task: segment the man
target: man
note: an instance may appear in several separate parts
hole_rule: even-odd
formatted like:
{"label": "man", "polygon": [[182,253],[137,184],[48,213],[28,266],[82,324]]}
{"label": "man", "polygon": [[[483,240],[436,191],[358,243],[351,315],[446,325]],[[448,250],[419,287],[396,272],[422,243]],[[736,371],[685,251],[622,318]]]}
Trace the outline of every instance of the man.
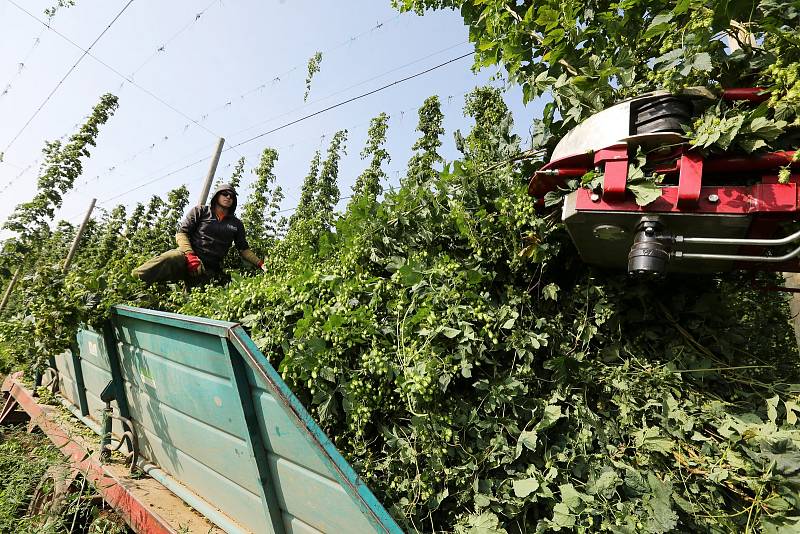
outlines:
{"label": "man", "polygon": [[233,242],[243,259],[264,270],[263,262],[249,249],[243,224],[234,214],[237,204],[236,190],[229,184],[221,184],[214,192],[209,205],[193,207],[181,223],[176,238],[178,248],[164,253],[147,261],[133,271],[133,275],[148,283],[184,280],[189,287],[204,285],[214,280],[221,280],[224,275],[221,268],[221,264]]}

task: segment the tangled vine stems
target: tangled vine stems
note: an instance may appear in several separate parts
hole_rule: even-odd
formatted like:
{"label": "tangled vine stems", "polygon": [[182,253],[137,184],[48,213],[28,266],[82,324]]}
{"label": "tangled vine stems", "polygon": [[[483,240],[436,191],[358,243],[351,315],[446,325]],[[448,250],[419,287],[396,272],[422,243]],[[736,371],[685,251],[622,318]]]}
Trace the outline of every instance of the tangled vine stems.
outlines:
{"label": "tangled vine stems", "polygon": [[247,232],[248,241],[252,248],[262,255],[267,253],[283,231],[283,223],[278,218],[278,212],[284,196],[281,187],[275,185],[276,179],[274,172],[274,166],[278,159],[278,151],[272,148],[264,148],[258,166],[252,171],[256,174],[256,179],[251,186],[249,195],[243,207],[242,220]]}
{"label": "tangled vine stems", "polygon": [[307,101],[311,89],[311,85],[313,77],[320,71],[320,67],[323,56],[322,53],[318,51],[308,60],[307,69],[307,76],[305,82],[306,89],[304,95],[304,102]]}
{"label": "tangled vine stems", "polygon": [[388,125],[389,116],[384,112],[371,119],[368,131],[366,144],[360,155],[362,159],[371,158],[369,166],[359,176],[354,184],[351,205],[360,202],[363,198],[370,204],[374,203],[377,197],[383,192],[381,181],[387,177],[382,167],[384,163],[388,163],[392,158],[384,147]]}
{"label": "tangled vine stems", "polygon": [[330,225],[333,220],[333,212],[340,199],[340,191],[337,183],[338,179],[339,163],[342,155],[346,153],[345,143],[346,143],[348,133],[346,129],[335,132],[328,149],[326,158],[322,165],[319,176],[316,205],[326,224]]}
{"label": "tangled vine stems", "polygon": [[417,128],[421,135],[414,144],[412,148],[415,152],[410,159],[408,163],[407,179],[422,183],[437,177],[437,172],[434,168],[435,164],[445,162],[437,150],[443,145],[440,136],[445,133],[442,125],[443,117],[441,110],[441,104],[438,96],[434,95],[426,99],[418,111],[419,120]]}
{"label": "tangled vine stems", "polygon": [[118,99],[114,94],[104,94],[78,132],[72,135],[64,146],[59,141],[47,142],[43,150],[44,158],[42,169],[37,181],[37,192],[32,200],[18,205],[2,227],[18,234],[16,245],[24,254],[35,248],[33,236],[46,227],[53,217],[56,210],[61,207],[64,194],[73,187],[75,181],[82,172],[82,158],[90,156],[89,146],[95,146],[100,127],[106,123],[118,107]]}

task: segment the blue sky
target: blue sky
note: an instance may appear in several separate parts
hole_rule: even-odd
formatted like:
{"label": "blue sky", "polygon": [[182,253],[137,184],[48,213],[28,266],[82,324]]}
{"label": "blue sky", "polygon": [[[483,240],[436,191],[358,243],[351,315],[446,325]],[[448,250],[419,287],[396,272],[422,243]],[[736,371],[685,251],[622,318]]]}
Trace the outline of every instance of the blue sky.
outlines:
{"label": "blue sky", "polygon": [[[387,0],[156,1],[135,0],[90,51],[99,59],[136,82],[138,88],[87,55],[6,153],[0,167],[0,222],[5,219],[17,203],[33,196],[43,142],[71,134],[105,91],[119,95],[120,109],[103,129],[82,174],[57,216],[77,223],[92,197],[98,198],[100,208],[110,209],[120,202],[128,207],[186,183],[194,203],[209,165],[209,160],[219,135],[227,140],[216,174],[229,177],[239,156],[246,157],[245,190],[263,147],[270,146],[280,151],[275,173],[286,194],[284,209],[296,206],[300,187],[315,149],[325,150],[335,130],[348,128],[347,154],[340,165],[340,189],[345,196],[366,163],[359,158],[370,118],[385,110],[391,116],[387,145],[393,160],[386,166],[390,184],[399,182],[416,136],[416,111],[426,97],[436,93],[442,100],[446,131],[443,152],[447,159],[456,157],[452,131],[470,127],[462,115],[463,95],[477,85],[492,83],[493,70],[471,73],[472,58],[464,58],[420,77],[232,149],[235,144],[303,116],[473,51],[460,15],[450,11],[433,12],[423,17],[395,12]],[[9,89],[0,99],[0,152],[5,148],[83,52],[5,0],[0,0],[0,92]],[[77,0],[76,6],[57,11],[52,27],[86,49],[129,0]],[[516,129],[527,142],[532,118],[541,114],[537,105],[522,106],[520,91],[511,89],[506,98],[515,115]],[[317,51],[324,53],[320,72],[315,77],[307,103],[303,101],[307,60]],[[53,1],[14,0],[40,18]]]}

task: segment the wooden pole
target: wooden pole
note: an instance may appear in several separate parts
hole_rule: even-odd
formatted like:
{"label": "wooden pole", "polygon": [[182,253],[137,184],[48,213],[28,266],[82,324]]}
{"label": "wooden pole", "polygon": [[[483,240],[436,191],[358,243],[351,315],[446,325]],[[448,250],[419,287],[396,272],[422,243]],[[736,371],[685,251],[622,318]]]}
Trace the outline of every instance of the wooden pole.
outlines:
{"label": "wooden pole", "polygon": [[224,138],[219,138],[209,170],[199,197],[197,205],[201,206],[205,204],[207,200],[215,174],[225,140]]}
{"label": "wooden pole", "polygon": [[96,203],[96,198],[93,198],[75,237],[64,263],[63,270],[65,274],[69,269],[79,245],[79,243],[84,233],[91,215]]}
{"label": "wooden pole", "polygon": [[6,289],[0,302],[0,313],[4,310],[9,300],[12,293],[14,287],[17,282],[22,271],[22,265],[20,265],[15,272]]}

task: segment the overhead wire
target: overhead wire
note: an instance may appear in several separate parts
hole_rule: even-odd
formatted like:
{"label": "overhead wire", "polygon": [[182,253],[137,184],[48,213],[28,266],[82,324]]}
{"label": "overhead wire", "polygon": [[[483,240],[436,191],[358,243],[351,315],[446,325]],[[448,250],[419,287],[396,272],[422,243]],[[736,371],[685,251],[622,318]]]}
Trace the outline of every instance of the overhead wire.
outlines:
{"label": "overhead wire", "polygon": [[[90,51],[130,6],[134,0],[129,0],[100,34],[95,39],[88,48],[84,49],[81,55],[51,91],[45,99],[27,121],[6,146],[2,153],[6,153],[27,128],[62,85],[64,82],[90,52]],[[13,0],[8,0],[12,5],[27,12]],[[48,28],[52,30],[50,25],[36,18]]]}
{"label": "overhead wire", "polygon": [[[229,134],[229,137],[233,137],[239,134],[252,130],[256,127],[273,121],[334,97],[350,90],[408,67],[468,43],[467,41],[462,41],[458,43],[441,49],[414,60],[371,77],[320,98],[311,101],[291,110],[283,112],[238,131]],[[216,143],[211,143],[190,153],[194,154],[214,145]],[[173,163],[168,163],[153,172],[158,172],[162,169],[171,166]],[[87,185],[92,181],[97,181],[102,177],[98,176],[93,180],[89,180],[82,185]],[[223,153],[235,148],[239,145],[233,145],[226,148]],[[83,187],[79,187],[72,190],[77,192]],[[173,162],[184,160],[185,156]],[[117,163],[112,166],[116,167],[121,163]],[[138,152],[143,153],[146,149]]]}
{"label": "overhead wire", "polygon": [[379,92],[423,75],[467,57],[472,56],[474,52],[469,52],[412,75],[400,79],[375,89],[337,103],[305,116],[249,138],[231,146],[225,150],[230,150],[236,148],[260,138],[316,116],[331,110]]}
{"label": "overhead wire", "polygon": [[[394,68],[371,77],[315,100],[288,111],[279,114],[232,133],[230,135],[235,136],[253,129],[257,127],[306,108],[312,105],[329,99],[333,97],[351,90],[383,77],[421,62],[425,60],[469,43],[466,41],[462,41],[457,43],[436,51]],[[471,51],[468,55],[472,55]]]}
{"label": "overhead wire", "polygon": [[6,83],[3,89],[0,93],[0,98],[4,97],[9,93],[13,86],[13,84],[16,80],[24,71],[30,57],[39,45],[42,37],[46,30],[44,27],[40,32],[38,36],[34,38],[34,41],[28,51],[18,63],[18,66],[16,71]]}
{"label": "overhead wire", "polygon": [[[473,52],[469,52],[419,72],[350,98],[281,125],[244,140],[223,150],[225,152],[237,148],[268,135],[345,105],[372,95],[421,76],[465,58],[473,55]],[[207,160],[211,159],[211,156],[206,156],[163,175],[154,178],[113,196],[103,199],[99,203],[104,204],[122,197],[128,194],[192,167]]]}
{"label": "overhead wire", "polygon": [[[53,28],[26,9],[18,4],[15,0],[6,0],[19,9],[57,35],[75,47],[84,52],[83,57],[87,55],[112,72],[163,105],[184,118],[194,123],[208,133],[217,138],[225,137],[217,133],[206,127],[150,90],[142,86],[126,75],[93,54],[89,53],[89,49],[85,49],[70,38]],[[134,0],[130,0],[128,4]],[[7,186],[12,184],[10,182]]]}
{"label": "overhead wire", "polygon": [[[236,102],[240,102],[247,97],[266,88],[269,84],[273,85],[286,75],[299,70],[304,64],[298,64],[293,67],[272,77],[269,82],[265,82],[238,95],[228,99],[223,103],[200,114],[196,120],[202,123],[211,115],[221,110],[229,108]],[[160,136],[159,140],[143,147],[130,155],[108,167],[108,172],[113,172],[123,164],[132,161],[142,154],[155,149],[160,145],[174,138],[176,134],[187,131],[190,124],[186,124],[178,129],[169,131],[167,134]],[[388,24],[400,18],[400,13],[373,25],[368,29],[333,46],[322,50],[322,54],[329,54],[345,46],[350,45],[365,36],[375,31],[383,28]],[[331,94],[321,99],[317,99],[295,109],[264,121],[268,122],[281,117],[325,99],[370,81],[375,78],[370,78],[336,93]],[[383,73],[376,78],[382,76],[433,56],[465,43],[466,41],[418,59],[413,62]],[[248,128],[253,128],[264,123],[262,122]],[[204,11],[208,9],[207,5]]]}
{"label": "overhead wire", "polygon": [[193,19],[154,50],[151,56],[150,56],[135,69],[131,72],[130,77],[132,78],[157,56],[166,50],[166,47],[181,35],[190,29],[213,5],[219,2],[219,0],[213,0],[195,15]]}
{"label": "overhead wire", "polygon": [[[146,184],[142,184],[143,187],[159,180],[178,173],[211,158],[207,157],[177,169]],[[390,123],[395,120],[402,122],[404,115],[412,111],[417,111],[423,106],[413,106],[399,111],[399,118],[396,111],[390,114]],[[275,148],[280,151],[290,149],[305,140],[312,139],[318,136],[308,136],[295,141],[290,144]],[[393,172],[398,181],[401,173],[406,171],[405,169],[391,169],[384,171],[388,181]],[[447,105],[450,106],[455,98],[462,97],[469,93],[469,91],[447,96]],[[366,125],[370,124],[371,121],[362,121],[354,125],[344,127],[348,130],[353,130]],[[82,212],[74,214],[70,217],[65,219],[69,222],[75,222],[82,217]],[[283,188],[283,191],[287,196],[297,200],[294,190]],[[108,209],[108,202],[126,194],[120,195],[106,199],[98,203],[98,206],[105,204]],[[296,211],[297,206],[280,210],[276,214],[282,214]],[[332,134],[337,130],[341,130],[343,128],[321,133],[320,140]],[[251,158],[260,154],[263,150],[256,152],[248,153],[241,157]],[[352,198],[352,195],[340,197],[340,202]],[[387,190],[393,190],[397,187],[391,184],[386,187]],[[232,162],[228,162],[223,169],[228,168],[232,166]],[[300,183],[296,189],[300,189],[301,185]]]}
{"label": "overhead wire", "polygon": [[219,134],[205,127],[185,113],[169,103],[150,90],[142,86],[118,70],[93,54],[89,53],[89,49],[84,49],[72,39],[53,28],[21,6],[13,0],[6,0],[16,7],[45,26],[51,31],[80,50],[106,68],[118,76],[160,103],[186,119],[191,121],[210,134],[216,137],[221,137]]}

